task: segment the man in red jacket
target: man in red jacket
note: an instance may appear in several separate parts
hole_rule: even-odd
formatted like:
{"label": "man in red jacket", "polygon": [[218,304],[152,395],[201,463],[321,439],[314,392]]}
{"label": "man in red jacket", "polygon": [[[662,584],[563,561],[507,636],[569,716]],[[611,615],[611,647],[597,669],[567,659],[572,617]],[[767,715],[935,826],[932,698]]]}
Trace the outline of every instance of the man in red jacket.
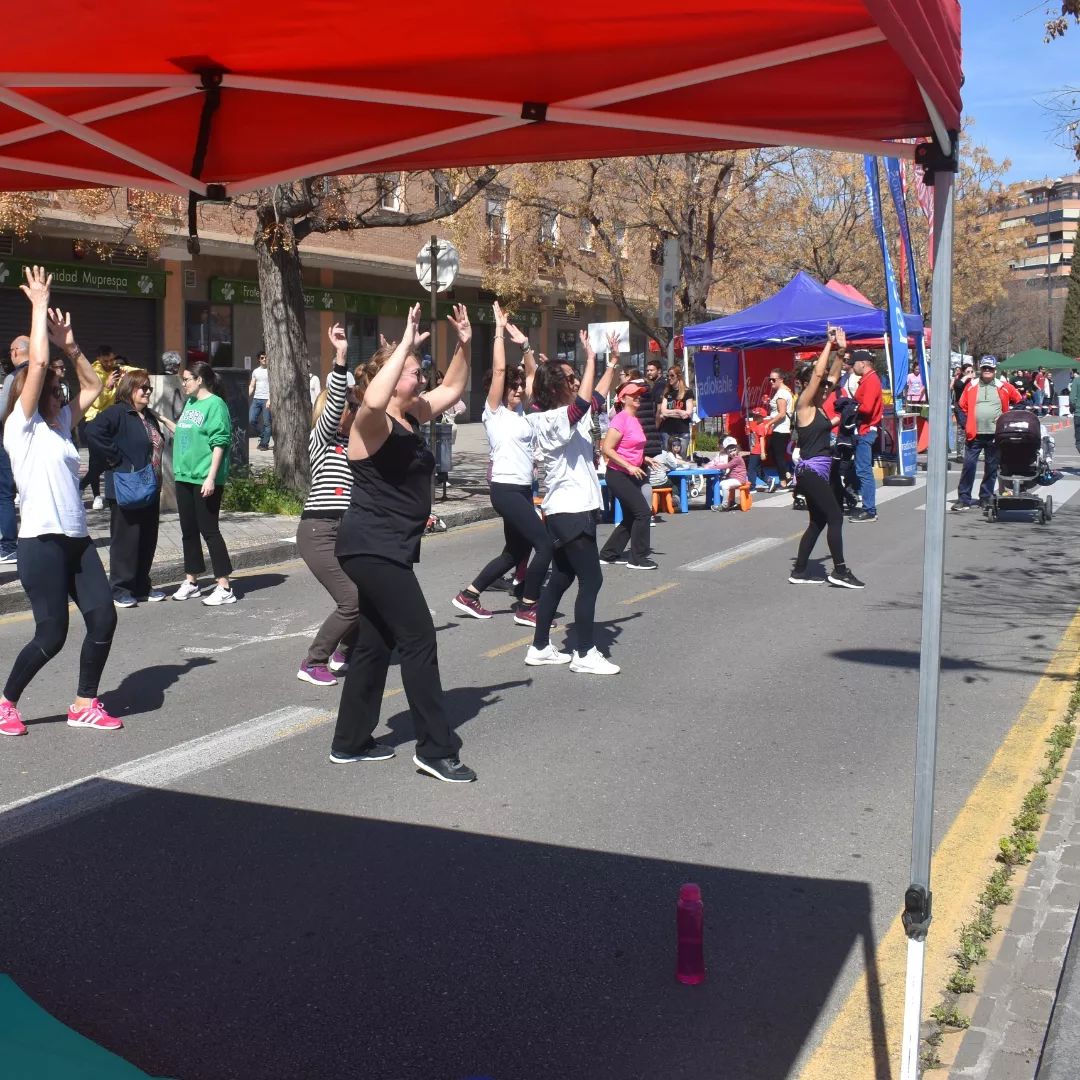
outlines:
{"label": "man in red jacket", "polygon": [[968,383],[961,396],[958,408],[966,415],[966,436],[967,444],[958,491],[958,498],[952,507],[953,511],[964,511],[973,508],[972,492],[975,470],[980,454],[985,453],[983,477],[980,487],[979,505],[986,505],[995,492],[999,468],[999,456],[994,437],[998,418],[1013,404],[1020,402],[1023,396],[1009,381],[996,379],[997,360],[992,354],[981,357],[979,368],[979,378]]}
{"label": "man in red jacket", "polygon": [[854,457],[855,472],[858,479],[862,508],[851,514],[849,519],[852,523],[877,521],[876,500],[876,483],[873,471],[873,447],[876,440],[883,412],[883,401],[881,381],[874,367],[873,354],[867,349],[856,349],[852,355],[854,374],[859,377],[859,384],[854,394],[854,399],[857,405],[857,426],[855,438]]}

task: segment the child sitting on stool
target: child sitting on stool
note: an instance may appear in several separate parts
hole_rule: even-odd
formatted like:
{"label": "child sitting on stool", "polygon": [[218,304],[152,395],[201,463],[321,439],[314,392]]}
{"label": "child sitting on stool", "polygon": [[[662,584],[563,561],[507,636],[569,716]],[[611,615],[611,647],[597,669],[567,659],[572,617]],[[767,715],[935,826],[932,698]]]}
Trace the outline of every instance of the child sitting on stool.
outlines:
{"label": "child sitting on stool", "polygon": [[706,468],[719,470],[727,473],[719,482],[721,493],[721,505],[709,507],[712,511],[733,511],[736,507],[737,492],[742,485],[748,483],[748,478],[746,462],[740,452],[737,440],[732,436],[725,436],[721,446],[722,453],[708,463]]}

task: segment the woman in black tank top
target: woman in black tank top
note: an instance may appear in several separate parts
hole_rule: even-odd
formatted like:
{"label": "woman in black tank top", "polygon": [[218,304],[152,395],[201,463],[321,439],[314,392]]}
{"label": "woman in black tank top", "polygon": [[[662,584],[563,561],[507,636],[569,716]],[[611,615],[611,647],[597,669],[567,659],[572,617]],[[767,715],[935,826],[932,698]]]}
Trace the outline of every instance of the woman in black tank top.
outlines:
{"label": "woman in black tank top", "polygon": [[363,397],[350,430],[348,456],[354,482],[349,506],[339,528],[336,552],[341,566],[357,586],[360,621],[343,688],[330,759],[339,764],[386,760],[394,756],[394,748],[374,741],[392,649],[398,649],[403,684],[416,731],[414,762],[418,769],[442,781],[463,783],[475,780],[477,775],[459,760],[460,741],[446,717],[432,616],[412,568],[420,556],[420,541],[431,507],[431,480],[436,462],[420,432],[422,426],[460,401],[467,379],[471,328],[465,307],[457,304],[449,320],[458,334],[458,345],[441,385],[423,394],[424,374],[418,348],[429,336],[419,331],[420,304],[410,310],[402,340],[395,347],[383,346],[366,366],[355,391]]}
{"label": "woman in black tank top", "polygon": [[[843,513],[831,481],[832,460],[832,422],[823,410],[826,396],[836,384],[841,372],[843,351],[846,347],[846,337],[842,329],[830,329],[828,339],[820,356],[812,365],[808,364],[799,372],[803,388],[796,403],[794,423],[799,459],[796,469],[796,494],[805,498],[810,520],[800,541],[794,566],[788,580],[795,584],[829,583],[852,590],[865,587],[845,565],[842,538]],[[812,575],[808,569],[808,561],[817,539],[827,529],[827,541],[834,567],[825,579]]]}

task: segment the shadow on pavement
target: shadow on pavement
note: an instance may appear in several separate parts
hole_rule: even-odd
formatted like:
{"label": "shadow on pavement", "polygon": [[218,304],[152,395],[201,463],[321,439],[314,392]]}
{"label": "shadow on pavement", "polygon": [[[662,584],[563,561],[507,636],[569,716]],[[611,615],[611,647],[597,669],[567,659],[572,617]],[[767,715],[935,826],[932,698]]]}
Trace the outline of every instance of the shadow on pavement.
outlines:
{"label": "shadow on pavement", "polygon": [[[468,686],[445,689],[444,694],[446,712],[451,728],[457,730],[476,717],[484,709],[499,703],[502,699],[499,691],[511,690],[521,686],[529,685],[531,679],[526,678],[487,686]],[[416,737],[408,706],[389,717],[385,722],[390,732],[390,737],[379,736],[379,741],[396,747],[413,742]]]}
{"label": "shadow on pavement", "polygon": [[108,708],[115,715],[123,717],[158,712],[164,705],[166,691],[186,675],[217,661],[207,657],[194,657],[177,664],[161,664],[137,670],[126,675],[119,685],[103,693]]}
{"label": "shadow on pavement", "polygon": [[[781,1080],[788,1075],[854,946],[873,958],[870,890],[866,884],[704,866],[157,790],[7,846],[0,895],[7,926],[4,967],[25,991],[58,1019],[155,1075],[195,1080],[339,1080],[458,1080],[480,1076],[496,1080]],[[706,902],[707,982],[695,988],[674,980],[674,909],[679,884],[690,879],[701,884]],[[450,805],[471,793],[430,786],[431,797]],[[880,1044],[881,1021],[876,973],[871,966],[871,1003]],[[875,1078],[891,1076],[883,1059]]]}

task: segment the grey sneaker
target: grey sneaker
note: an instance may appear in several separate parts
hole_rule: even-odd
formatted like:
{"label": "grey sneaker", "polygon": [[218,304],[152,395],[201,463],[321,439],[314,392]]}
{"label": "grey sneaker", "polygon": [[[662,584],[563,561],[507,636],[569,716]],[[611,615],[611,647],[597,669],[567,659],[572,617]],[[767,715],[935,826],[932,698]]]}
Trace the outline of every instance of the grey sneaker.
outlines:
{"label": "grey sneaker", "polygon": [[360,762],[371,762],[388,760],[395,757],[395,751],[393,747],[385,744],[374,743],[370,748],[357,754],[347,754],[331,751],[329,757],[330,763],[341,764],[348,764]]}
{"label": "grey sneaker", "polygon": [[476,781],[477,775],[473,770],[463,764],[457,756],[436,759],[424,758],[414,754],[413,761],[419,770],[442,781],[452,783],[468,783]]}

